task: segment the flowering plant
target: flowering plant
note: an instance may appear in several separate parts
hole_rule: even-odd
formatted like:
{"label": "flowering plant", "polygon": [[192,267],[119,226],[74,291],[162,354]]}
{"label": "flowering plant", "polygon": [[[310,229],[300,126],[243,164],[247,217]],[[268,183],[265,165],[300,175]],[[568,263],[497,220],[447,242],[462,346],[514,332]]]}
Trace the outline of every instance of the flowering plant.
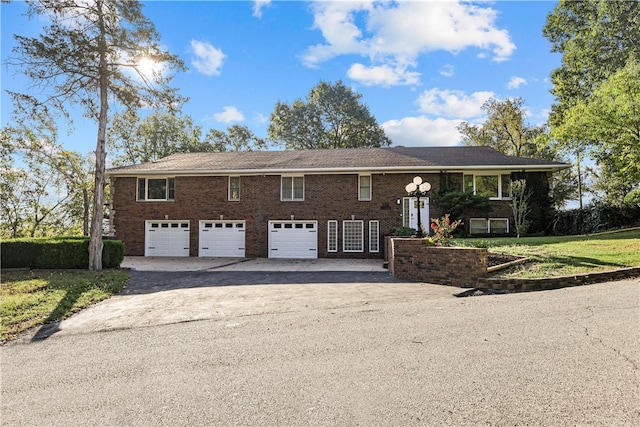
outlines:
{"label": "flowering plant", "polygon": [[450,214],[445,214],[445,216],[441,218],[432,218],[431,221],[432,221],[431,228],[433,230],[434,234],[432,238],[434,242],[435,246],[451,246],[451,241],[453,238],[452,233],[458,226],[463,224],[462,220],[458,220],[452,222],[450,218]]}

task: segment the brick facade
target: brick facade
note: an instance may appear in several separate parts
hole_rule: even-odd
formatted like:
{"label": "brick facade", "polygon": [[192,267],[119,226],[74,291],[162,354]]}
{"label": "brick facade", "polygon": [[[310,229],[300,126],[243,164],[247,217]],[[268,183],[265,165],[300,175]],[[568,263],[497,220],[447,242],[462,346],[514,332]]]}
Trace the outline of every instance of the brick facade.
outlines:
{"label": "brick facade", "polygon": [[[393,226],[402,226],[402,205],[397,205],[397,200],[407,196],[403,188],[416,174],[372,175],[372,197],[370,201],[358,201],[358,174],[344,175],[305,175],[304,201],[280,201],[281,175],[258,175],[241,177],[240,201],[228,201],[228,176],[176,176],[175,181],[175,201],[136,201],[136,188],[137,182],[135,177],[123,177],[111,178],[114,187],[113,218],[117,238],[124,241],[127,255],[144,255],[145,220],[187,220],[191,221],[190,256],[198,256],[198,224],[200,220],[236,219],[246,221],[246,257],[266,257],[268,253],[268,221],[273,220],[318,220],[318,257],[331,257],[382,258],[382,238]],[[364,220],[364,253],[342,253],[342,221],[351,219]],[[369,253],[368,236],[369,220],[380,220],[380,252]],[[329,220],[338,220],[338,253],[327,253],[327,224]],[[432,207],[431,215],[439,214]],[[430,179],[430,175],[424,175],[424,179]]]}
{"label": "brick facade", "polygon": [[[389,235],[392,228],[403,224],[402,199],[407,196],[404,188],[417,174],[433,185],[430,194],[436,195],[444,188],[461,187],[462,174],[422,173],[418,172],[371,174],[372,196],[370,201],[358,201],[358,174],[306,174],[304,182],[304,201],[280,201],[281,175],[247,175],[240,178],[240,201],[228,201],[228,176],[175,176],[175,201],[136,201],[137,177],[112,177],[113,193],[112,214],[116,237],[124,241],[127,255],[144,255],[145,220],[189,220],[191,224],[190,239],[190,256],[198,256],[199,220],[246,220],[246,257],[268,257],[268,221],[273,220],[318,220],[318,258],[382,258],[384,250],[384,236]],[[342,252],[342,221],[353,219],[364,221],[364,252]],[[338,221],[338,252],[327,252],[327,223],[330,219]],[[380,222],[379,252],[369,252],[369,223],[372,219]],[[508,201],[494,201],[491,216],[511,217]],[[440,217],[445,214],[431,201],[429,212],[429,217]],[[430,218],[422,218],[426,226]]]}

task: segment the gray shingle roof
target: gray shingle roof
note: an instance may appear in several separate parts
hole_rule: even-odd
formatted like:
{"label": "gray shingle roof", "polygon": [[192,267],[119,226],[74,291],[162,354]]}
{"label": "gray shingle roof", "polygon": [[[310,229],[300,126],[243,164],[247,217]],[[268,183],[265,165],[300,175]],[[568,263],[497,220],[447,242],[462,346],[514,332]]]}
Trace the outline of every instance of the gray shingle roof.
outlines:
{"label": "gray shingle roof", "polygon": [[322,150],[276,151],[205,153],[177,153],[154,162],[108,169],[108,175],[159,174],[166,173],[176,174],[255,173],[334,172],[362,171],[369,170],[374,171],[413,170],[418,169],[435,170],[469,169],[473,168],[492,169],[508,168],[516,166],[525,169],[541,169],[552,170],[565,168],[567,164],[540,159],[506,156],[489,147],[400,147]]}

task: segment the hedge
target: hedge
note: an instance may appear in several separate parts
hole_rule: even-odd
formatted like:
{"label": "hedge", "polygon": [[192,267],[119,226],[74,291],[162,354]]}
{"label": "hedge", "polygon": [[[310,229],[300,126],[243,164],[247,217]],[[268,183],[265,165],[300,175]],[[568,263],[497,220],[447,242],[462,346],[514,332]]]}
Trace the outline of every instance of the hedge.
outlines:
{"label": "hedge", "polygon": [[640,206],[631,204],[621,205],[614,205],[601,202],[586,207],[582,209],[575,209],[558,213],[554,226],[554,233],[557,235],[566,235],[589,234],[605,231],[631,227],[640,226]]}
{"label": "hedge", "polygon": [[[63,237],[61,238],[49,238],[15,239],[3,241],[0,248],[0,261],[2,268],[62,269],[87,269],[89,265],[89,237]],[[119,267],[124,258],[124,242],[116,240],[104,240],[102,259],[104,268]]]}

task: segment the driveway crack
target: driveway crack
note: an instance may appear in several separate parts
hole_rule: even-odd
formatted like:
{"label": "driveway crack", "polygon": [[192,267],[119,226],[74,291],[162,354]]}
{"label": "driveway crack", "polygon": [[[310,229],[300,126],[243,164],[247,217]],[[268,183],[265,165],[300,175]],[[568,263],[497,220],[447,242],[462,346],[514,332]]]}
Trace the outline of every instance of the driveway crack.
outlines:
{"label": "driveway crack", "polygon": [[638,366],[638,362],[626,354],[621,350],[617,348],[607,345],[601,337],[596,336],[591,333],[589,327],[579,323],[579,320],[585,320],[590,318],[594,316],[593,308],[587,305],[586,309],[589,313],[588,315],[577,320],[567,318],[568,321],[573,324],[582,329],[586,337],[595,342],[599,344],[604,348],[610,350],[628,363],[636,371],[640,369],[640,366]]}

